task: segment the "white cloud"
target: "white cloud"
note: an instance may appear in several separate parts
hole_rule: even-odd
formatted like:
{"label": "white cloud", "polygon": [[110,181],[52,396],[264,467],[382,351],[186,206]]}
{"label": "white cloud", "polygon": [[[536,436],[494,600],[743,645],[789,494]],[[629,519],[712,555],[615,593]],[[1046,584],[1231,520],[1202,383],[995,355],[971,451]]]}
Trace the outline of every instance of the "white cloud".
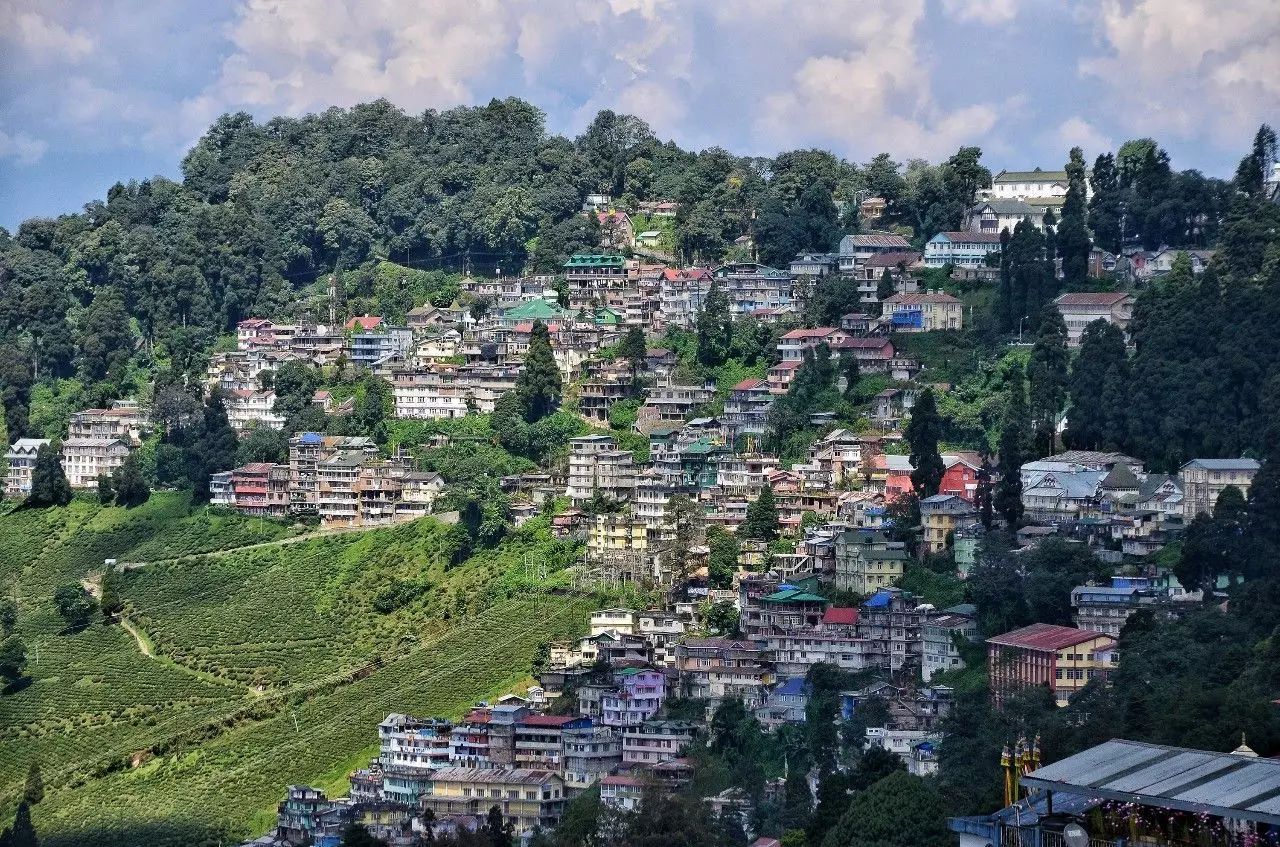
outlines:
{"label": "white cloud", "polygon": [[33,164],[41,159],[47,149],[47,143],[21,132],[10,134],[0,128],[0,159],[12,159],[23,166]]}
{"label": "white cloud", "polygon": [[949,15],[960,21],[971,21],[989,25],[1005,24],[1013,20],[1017,15],[1019,8],[1019,0],[982,0],[978,2],[971,0],[942,0],[943,9]]}
{"label": "white cloud", "polygon": [[51,18],[41,4],[19,0],[0,0],[0,19],[7,22],[0,30],[0,40],[10,42],[22,55],[23,63],[42,65],[78,62],[94,52],[95,42],[84,30],[64,25]]}
{"label": "white cloud", "polygon": [[1086,161],[1091,162],[1097,155],[1117,149],[1114,141],[1087,120],[1078,116],[1073,116],[1061,122],[1052,132],[1049,139],[1056,149],[1061,150],[1064,162],[1072,147],[1081,147],[1085,154]]}
{"label": "white cloud", "polygon": [[1183,138],[1207,137],[1219,145],[1243,150],[1257,125],[1280,114],[1280,19],[1274,0],[1101,0],[1095,19],[1099,52],[1080,61],[1082,75],[1098,78],[1107,93],[1109,111],[1120,116],[1132,132],[1149,136],[1164,132]]}

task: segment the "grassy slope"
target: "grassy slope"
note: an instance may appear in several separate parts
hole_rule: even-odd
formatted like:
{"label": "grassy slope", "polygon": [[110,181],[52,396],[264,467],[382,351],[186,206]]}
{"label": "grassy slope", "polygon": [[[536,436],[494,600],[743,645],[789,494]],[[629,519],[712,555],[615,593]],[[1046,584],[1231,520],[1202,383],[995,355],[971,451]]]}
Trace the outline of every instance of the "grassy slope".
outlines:
{"label": "grassy slope", "polygon": [[[203,553],[283,537],[297,530],[268,522],[191,514],[184,499],[168,494],[130,512],[78,500],[67,508],[0,515],[0,581],[21,603],[19,630],[41,661],[30,668],[31,684],[0,699],[0,813],[10,814],[29,760],[41,760],[49,794],[35,814],[41,837],[50,844],[199,843],[244,835],[267,814],[290,781],[338,782],[376,737],[373,728],[389,710],[450,714],[524,676],[537,642],[582,627],[591,601],[532,591],[520,577],[525,554],[545,560],[553,574],[572,560],[572,553],[536,524],[499,548],[446,571],[436,553],[443,529],[429,520],[394,528],[213,555],[194,555],[128,572],[120,589],[142,638],[154,643],[157,656],[146,658],[124,628],[96,623],[81,634],[61,634],[49,598],[57,584],[84,576],[107,556],[134,561]],[[389,586],[405,584],[423,587],[388,615],[373,611],[373,600]]]}

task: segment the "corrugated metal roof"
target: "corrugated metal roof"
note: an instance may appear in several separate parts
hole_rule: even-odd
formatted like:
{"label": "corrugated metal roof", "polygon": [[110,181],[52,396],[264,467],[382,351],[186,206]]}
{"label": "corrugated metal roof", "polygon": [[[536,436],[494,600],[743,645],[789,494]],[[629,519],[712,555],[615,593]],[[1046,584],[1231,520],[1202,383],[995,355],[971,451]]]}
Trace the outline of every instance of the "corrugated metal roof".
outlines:
{"label": "corrugated metal roof", "polygon": [[1280,761],[1116,739],[1036,770],[1022,779],[1024,785],[1197,813],[1280,825]]}
{"label": "corrugated metal roof", "polygon": [[1043,623],[1037,623],[988,639],[988,643],[999,645],[1037,650],[1057,650],[1100,638],[1107,638],[1105,634],[1094,631]]}

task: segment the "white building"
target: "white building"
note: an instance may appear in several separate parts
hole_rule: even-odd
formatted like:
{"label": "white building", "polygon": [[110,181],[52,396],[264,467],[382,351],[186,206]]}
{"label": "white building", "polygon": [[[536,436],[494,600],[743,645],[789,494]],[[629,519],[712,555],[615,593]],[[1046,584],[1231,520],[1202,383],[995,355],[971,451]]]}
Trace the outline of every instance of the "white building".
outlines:
{"label": "white building", "polygon": [[939,232],[926,243],[924,263],[927,267],[940,267],[949,264],[961,267],[982,267],[986,265],[987,254],[998,253],[1001,249],[999,233],[959,231],[961,232]]}
{"label": "white building", "polygon": [[633,454],[629,451],[619,450],[616,440],[612,436],[602,435],[591,435],[570,439],[568,486],[565,493],[577,507],[589,502],[598,490],[604,496],[618,501],[631,499],[636,483],[636,471]]}
{"label": "white building", "polygon": [[1104,320],[1126,331],[1131,319],[1135,300],[1132,294],[1124,292],[1068,292],[1060,295],[1053,301],[1065,321],[1068,332],[1068,344],[1072,347],[1079,346],[1085,327],[1098,320]]}
{"label": "white building", "polygon": [[24,498],[30,494],[32,476],[39,448],[51,444],[49,439],[22,438],[15,441],[6,454],[8,469],[4,493],[7,498]]}
{"label": "white building", "polygon": [[237,390],[229,392],[225,399],[225,408],[229,424],[241,435],[254,426],[264,426],[274,430],[282,430],[286,417],[273,411],[277,394],[272,389],[255,391],[251,390]]}
{"label": "white building", "polygon": [[124,463],[130,452],[129,448],[123,440],[111,438],[70,438],[63,442],[62,453],[62,465],[71,488],[88,489],[96,489],[99,475],[103,473],[110,474]]}

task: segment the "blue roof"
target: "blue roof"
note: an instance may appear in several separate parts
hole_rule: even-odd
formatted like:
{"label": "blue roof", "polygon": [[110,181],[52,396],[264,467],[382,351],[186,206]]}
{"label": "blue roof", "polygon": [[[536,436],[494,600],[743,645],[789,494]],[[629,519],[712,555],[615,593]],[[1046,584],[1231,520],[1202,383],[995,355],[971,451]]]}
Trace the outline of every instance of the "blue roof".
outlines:
{"label": "blue roof", "polygon": [[882,591],[878,591],[864,602],[864,606],[875,608],[879,608],[886,607],[890,605],[892,595],[887,592]]}
{"label": "blue roof", "polygon": [[313,432],[305,432],[301,434],[301,442],[307,444],[311,444],[320,443],[323,438],[321,434]]}
{"label": "blue roof", "polygon": [[794,677],[787,680],[776,688],[774,693],[780,695],[795,696],[799,696],[807,694],[808,687],[807,682],[804,677]]}

